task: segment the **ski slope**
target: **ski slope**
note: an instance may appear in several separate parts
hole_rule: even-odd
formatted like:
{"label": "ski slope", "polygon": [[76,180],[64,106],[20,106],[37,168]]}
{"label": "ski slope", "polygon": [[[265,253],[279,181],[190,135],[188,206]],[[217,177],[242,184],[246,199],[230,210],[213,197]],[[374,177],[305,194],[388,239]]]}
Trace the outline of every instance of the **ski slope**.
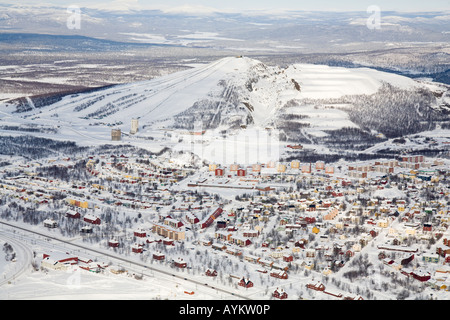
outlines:
{"label": "ski slope", "polygon": [[[124,134],[130,131],[132,119],[139,119],[139,132],[134,136],[123,136],[123,140],[140,147],[152,148],[156,151],[165,146],[176,144],[176,139],[167,139],[162,132],[173,129],[174,117],[190,110],[198,102],[209,101],[212,109],[203,111],[214,113],[213,121],[220,118],[221,124],[220,130],[227,130],[233,116],[242,121],[247,116],[251,118],[254,127],[263,129],[271,124],[281,114],[305,115],[308,119],[302,121],[309,121],[311,134],[319,136],[324,128],[333,129],[355,126],[343,111],[331,108],[316,112],[311,106],[307,108],[295,107],[284,108],[289,101],[337,99],[347,95],[373,94],[386,82],[403,89],[415,89],[425,85],[408,78],[365,68],[351,69],[318,65],[297,64],[284,68],[266,65],[257,60],[245,57],[227,57],[211,63],[151,80],[119,85],[92,92],[69,95],[57,102],[46,107],[36,108],[30,98],[26,98],[31,108],[27,112],[15,113],[13,107],[4,103],[0,105],[0,125],[38,125],[57,128],[58,134],[37,133],[36,135],[53,139],[70,140],[87,146],[111,143],[111,128],[120,128]],[[300,90],[294,86],[294,81],[300,85]],[[151,142],[148,137],[155,138]]]}
{"label": "ski slope", "polygon": [[322,65],[297,64],[288,68],[286,72],[293,78],[298,80],[302,88],[301,98],[314,99],[337,99],[347,95],[360,95],[364,94],[368,95],[376,93],[382,85],[384,81],[396,87],[403,89],[410,89],[419,88],[420,84],[409,78],[391,73],[381,72],[373,69],[365,68],[353,68],[333,67]]}

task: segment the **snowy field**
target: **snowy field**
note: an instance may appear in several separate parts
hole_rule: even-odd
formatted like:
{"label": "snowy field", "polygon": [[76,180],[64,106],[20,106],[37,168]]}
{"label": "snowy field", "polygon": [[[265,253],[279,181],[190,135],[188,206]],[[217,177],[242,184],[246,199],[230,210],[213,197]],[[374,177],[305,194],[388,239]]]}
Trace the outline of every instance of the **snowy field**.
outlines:
{"label": "snowy field", "polygon": [[[108,272],[103,274],[96,274],[78,269],[70,271],[51,271],[47,273],[39,271],[32,272],[15,280],[10,284],[4,285],[0,291],[0,300],[118,300],[190,300],[233,299],[231,295],[220,294],[213,290],[198,289],[194,284],[181,280],[177,281],[159,276],[155,277],[145,277],[138,280],[131,276],[125,275],[116,275]],[[183,291],[195,292],[194,296],[187,294]]]}

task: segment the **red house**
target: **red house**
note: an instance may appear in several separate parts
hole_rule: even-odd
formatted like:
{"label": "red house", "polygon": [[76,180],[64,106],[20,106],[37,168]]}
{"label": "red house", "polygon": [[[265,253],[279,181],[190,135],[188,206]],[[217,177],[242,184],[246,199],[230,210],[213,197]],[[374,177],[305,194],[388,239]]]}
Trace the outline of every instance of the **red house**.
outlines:
{"label": "red house", "polygon": [[410,274],[413,278],[422,282],[428,281],[431,277],[431,274],[429,272],[425,272],[418,270],[417,272],[416,270],[410,273]]}
{"label": "red house", "polygon": [[217,271],[215,270],[208,269],[205,273],[206,276],[215,277],[217,276]]}
{"label": "red house", "polygon": [[94,216],[89,214],[88,214],[84,216],[84,221],[88,223],[96,225],[100,225],[101,221],[100,218]]}
{"label": "red house", "polygon": [[67,253],[66,254],[58,252],[53,252],[50,254],[43,254],[43,259],[45,259],[51,256],[51,258],[59,262],[60,263],[64,263],[68,264],[75,265],[78,263],[78,257],[76,256],[72,256]]}
{"label": "red house", "polygon": [[353,257],[354,256],[354,252],[350,250],[347,250],[345,253],[346,256],[349,257]]}
{"label": "red house", "polygon": [[165,255],[161,253],[157,252],[159,253],[154,253],[153,255],[153,259],[160,261],[163,261],[165,259]]}
{"label": "red house", "polygon": [[141,253],[143,252],[143,248],[140,246],[136,244],[135,243],[132,247],[132,252],[135,253]]}
{"label": "red house", "polygon": [[218,223],[216,224],[217,228],[222,229],[226,228],[227,226],[227,221],[221,220],[216,222]]}
{"label": "red house", "polygon": [[187,212],[185,216],[186,220],[190,222],[191,224],[195,224],[199,222],[200,221],[198,217],[194,214],[190,212]]}
{"label": "red house", "polygon": [[66,217],[70,218],[77,219],[81,218],[81,216],[79,212],[73,211],[69,211],[66,213]]}
{"label": "red house", "polygon": [[220,168],[217,168],[215,171],[215,176],[223,176],[224,174],[224,170]]}
{"label": "red house", "polygon": [[282,288],[281,291],[278,291],[278,287],[273,293],[272,295],[274,298],[281,299],[281,300],[289,298],[288,297],[288,295]]}
{"label": "red house", "polygon": [[144,230],[138,229],[134,231],[134,236],[137,237],[143,238],[147,236],[146,232]]}
{"label": "red house", "polygon": [[288,275],[285,271],[283,272],[277,272],[275,271],[270,273],[270,276],[280,279],[288,279]]}
{"label": "red house", "polygon": [[290,255],[284,255],[283,257],[283,261],[288,262],[292,262],[293,260],[293,256],[289,254]]}
{"label": "red house", "polygon": [[185,268],[187,267],[187,263],[181,258],[177,259],[179,260],[174,261],[174,265],[179,268]]}
{"label": "red house", "polygon": [[163,239],[163,244],[166,245],[174,245],[174,241],[168,238],[164,238],[166,239]]}
{"label": "red house", "polygon": [[108,247],[112,247],[114,248],[119,247],[119,241],[115,240],[109,240],[108,245],[110,246]]}
{"label": "red house", "polygon": [[180,221],[172,218],[166,218],[164,222],[164,224],[165,224],[173,228],[178,229],[176,228],[181,228],[184,224]]}
{"label": "red house", "polygon": [[299,248],[305,249],[305,246],[307,241],[302,239],[303,240],[299,240],[295,242],[294,246],[297,247],[301,247]]}
{"label": "red house", "polygon": [[306,223],[311,224],[315,223],[316,221],[315,217],[305,217],[304,219]]}
{"label": "red house", "polygon": [[242,169],[238,169],[240,170],[237,170],[237,176],[242,176],[240,177],[246,176],[246,170]]}
{"label": "red house", "polygon": [[401,265],[404,266],[408,265],[413,259],[414,261],[414,254],[410,254],[410,255],[401,260]]}
{"label": "red house", "polygon": [[253,283],[248,279],[242,278],[238,284],[240,286],[245,287],[243,288],[248,288],[253,287]]}
{"label": "red house", "polygon": [[249,239],[248,238],[237,235],[232,235],[230,239],[230,240],[232,243],[242,247],[248,246],[252,244],[252,241]]}

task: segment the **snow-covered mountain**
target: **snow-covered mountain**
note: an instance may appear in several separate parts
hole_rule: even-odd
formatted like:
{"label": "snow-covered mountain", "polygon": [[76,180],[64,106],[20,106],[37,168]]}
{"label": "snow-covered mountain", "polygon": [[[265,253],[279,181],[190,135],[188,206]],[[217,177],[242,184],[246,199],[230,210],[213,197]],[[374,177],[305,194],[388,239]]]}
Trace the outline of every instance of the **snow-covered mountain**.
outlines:
{"label": "snow-covered mountain", "polygon": [[101,123],[105,125],[114,125],[120,123],[127,123],[133,118],[139,119],[140,125],[147,126],[163,123],[163,127],[187,127],[196,120],[201,120],[206,128],[212,128],[222,124],[230,124],[236,118],[263,126],[286,101],[296,98],[300,92],[292,78],[278,67],[269,67],[256,60],[245,58],[233,57],[219,60],[208,65],[204,65],[156,79],[141,82],[115,86],[107,89],[85,94],[71,95],[45,108],[35,109],[31,102],[20,107],[29,111],[21,113],[21,117],[35,121],[52,119],[56,123],[97,125]]}
{"label": "snow-covered mountain", "polygon": [[[129,133],[132,119],[139,119],[139,133],[129,137],[130,141],[158,140],[164,131],[185,132],[195,130],[206,130],[223,136],[252,128],[280,130],[283,141],[317,144],[334,143],[343,136],[357,136],[359,141],[387,135],[395,136],[399,132],[411,133],[415,130],[430,130],[437,120],[446,121],[438,110],[448,110],[450,103],[448,87],[438,84],[430,85],[401,76],[365,68],[353,69],[315,65],[295,64],[289,67],[269,66],[257,60],[245,57],[227,57],[206,65],[199,65],[187,70],[147,81],[114,86],[92,92],[69,95],[50,105],[37,108],[34,99],[27,99],[19,107],[4,103],[0,108],[4,115],[0,122],[1,130],[8,127],[33,128],[35,132],[55,138],[73,140],[85,145],[111,142],[111,128],[120,128],[125,135]],[[392,118],[395,118],[396,132],[391,131]],[[377,101],[384,101],[383,105],[377,106]]]}

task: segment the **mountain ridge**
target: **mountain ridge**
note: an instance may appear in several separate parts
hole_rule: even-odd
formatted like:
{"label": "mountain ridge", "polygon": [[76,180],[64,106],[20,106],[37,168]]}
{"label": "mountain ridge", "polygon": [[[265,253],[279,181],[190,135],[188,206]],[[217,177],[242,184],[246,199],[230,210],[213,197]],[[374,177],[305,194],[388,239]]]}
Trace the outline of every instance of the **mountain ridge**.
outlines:
{"label": "mountain ridge", "polygon": [[[442,84],[419,81],[398,75],[382,72],[367,68],[347,68],[318,65],[296,64],[285,67],[267,65],[258,60],[246,57],[237,56],[223,58],[210,63],[150,80],[117,85],[87,93],[71,94],[52,104],[37,108],[31,101],[23,112],[16,112],[13,105],[1,104],[0,111],[7,115],[0,123],[4,127],[43,127],[48,132],[50,126],[59,133],[55,136],[86,144],[110,143],[112,127],[121,129],[125,140],[131,143],[147,143],[150,138],[162,144],[167,143],[167,132],[188,132],[194,130],[209,130],[212,135],[230,137],[247,128],[279,130],[281,141],[331,146],[340,149],[351,147],[361,151],[387,139],[433,129],[438,125],[445,128],[450,112],[450,88]],[[136,135],[128,135],[132,119],[138,119],[140,130]],[[176,145],[176,138],[169,141],[172,146]],[[395,124],[395,130],[391,130],[391,124]]]}

